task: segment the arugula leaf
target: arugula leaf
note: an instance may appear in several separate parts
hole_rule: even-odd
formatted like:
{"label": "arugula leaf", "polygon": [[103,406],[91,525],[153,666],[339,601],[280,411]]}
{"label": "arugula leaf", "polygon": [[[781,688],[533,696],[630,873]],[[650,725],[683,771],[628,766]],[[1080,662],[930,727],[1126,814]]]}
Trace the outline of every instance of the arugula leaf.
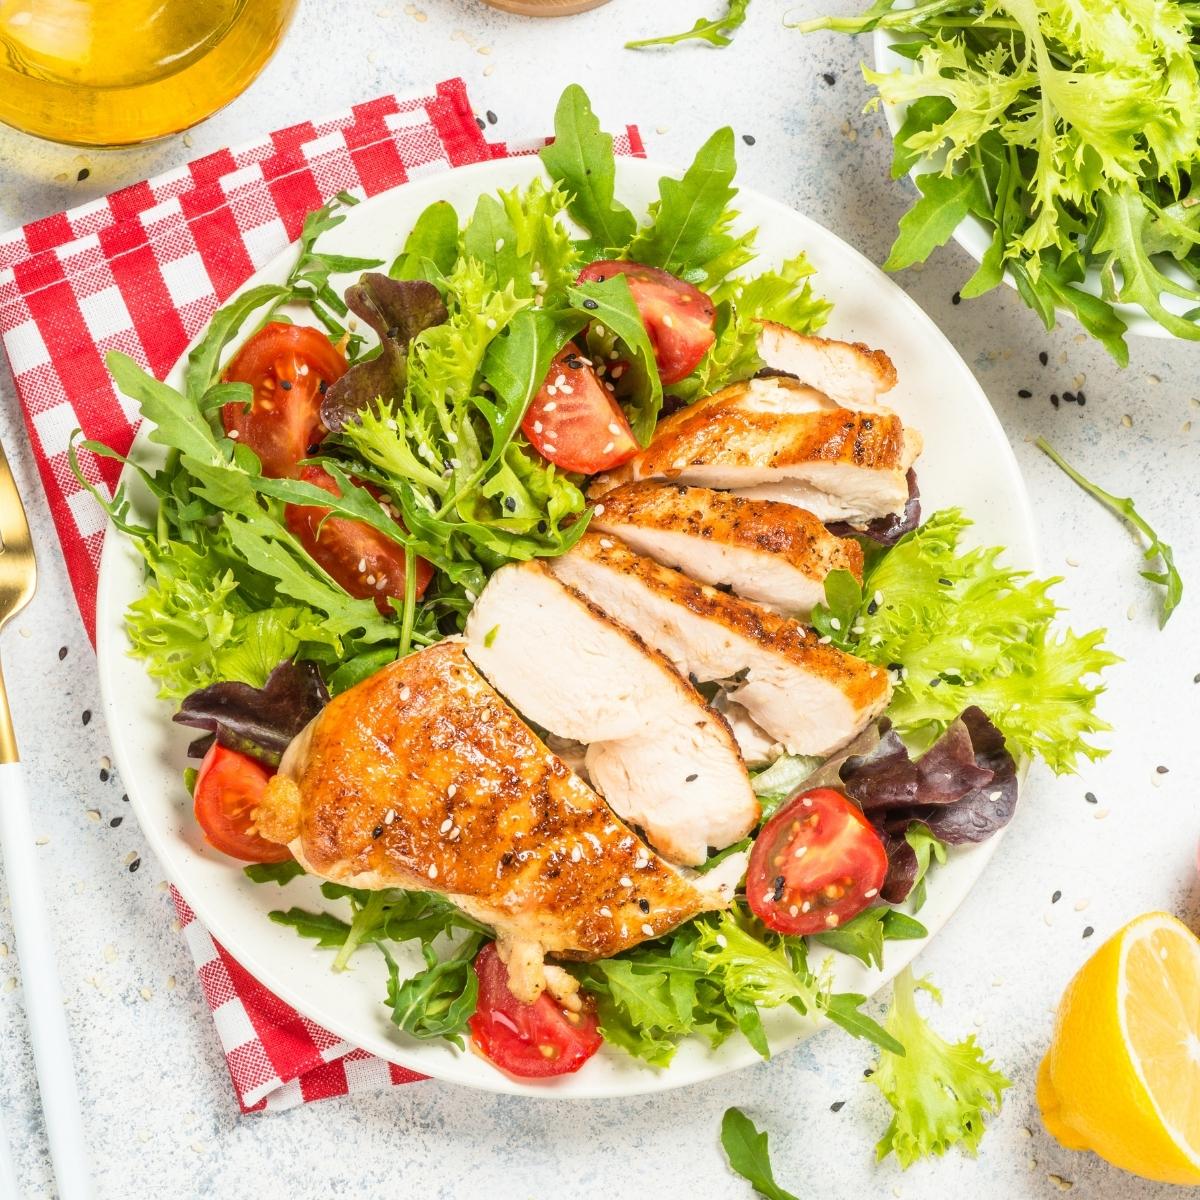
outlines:
{"label": "arugula leaf", "polygon": [[1094,484],[1068,463],[1042,436],[1034,444],[1041,450],[1080,487],[1110,511],[1135,528],[1148,542],[1144,555],[1145,560],[1161,559],[1163,566],[1161,571],[1142,571],[1140,576],[1165,588],[1160,619],[1160,628],[1165,626],[1171,615],[1182,599],[1183,581],[1175,565],[1172,550],[1137,511],[1131,498],[1117,497]]}
{"label": "arugula leaf", "polygon": [[272,882],[279,886],[283,886],[292,880],[305,874],[304,868],[294,859],[289,859],[279,863],[259,864],[253,864],[246,866],[243,870],[245,875],[253,882],[262,884]]}
{"label": "arugula leaf", "polygon": [[570,197],[568,208],[570,214],[592,237],[597,258],[603,251],[627,246],[636,229],[636,221],[629,209],[615,199],[615,166],[612,137],[601,130],[586,93],[578,84],[572,84],[563,91],[554,118],[555,140],[539,152],[548,173]]}
{"label": "arugula leaf", "polygon": [[1059,610],[1047,592],[1058,580],[1030,580],[1027,573],[999,565],[1000,548],[959,550],[959,539],[970,524],[957,508],[936,513],[882,557],[869,573],[862,591],[879,602],[859,612],[856,652],[877,664],[903,663],[889,712],[898,732],[917,746],[930,743],[968,706],[977,705],[992,718],[1009,743],[1029,755],[1038,755],[1057,773],[1071,772],[1081,757],[1094,761],[1106,752],[1088,738],[1110,728],[1094,711],[1103,686],[1090,680],[1118,659],[1101,646],[1104,630],[1080,636],[1055,630],[1053,621]]}
{"label": "arugula leaf", "polygon": [[484,935],[476,933],[466,938],[445,958],[440,958],[428,943],[421,945],[426,969],[401,982],[395,959],[382,946],[389,974],[387,1001],[391,1011],[391,1020],[399,1029],[422,1040],[444,1038],[460,1049],[464,1048],[463,1038],[469,1019],[476,1011],[478,999],[478,977],[473,967],[474,958],[486,940]]}
{"label": "arugula leaf", "polygon": [[721,1143],[732,1170],[747,1180],[759,1195],[769,1200],[799,1200],[794,1194],[780,1187],[775,1181],[769,1155],[768,1134],[759,1131],[750,1119],[736,1107],[730,1107],[724,1114],[721,1127]]}
{"label": "arugula leaf", "polygon": [[251,314],[261,308],[287,296],[290,289],[284,285],[260,285],[245,292],[215,313],[204,336],[189,353],[184,375],[185,391],[190,399],[199,401],[218,380],[220,372],[220,359],[224,350],[237,335]]}
{"label": "arugula leaf", "polygon": [[854,957],[865,965],[882,969],[884,944],[885,940],[909,940],[927,937],[929,933],[921,923],[896,910],[883,906],[876,906],[865,910],[838,928],[814,936],[813,940],[826,947]]}
{"label": "arugula leaf", "polygon": [[896,271],[925,260],[933,250],[945,244],[971,209],[977,185],[976,177],[967,173],[950,175],[928,173],[918,176],[916,183],[922,197],[900,221],[899,234],[884,265],[885,270]]}
{"label": "arugula leaf", "polygon": [[324,912],[315,913],[296,907],[283,911],[272,911],[269,915],[271,920],[278,924],[290,927],[300,936],[315,940],[319,949],[331,949],[343,947],[350,935],[351,926],[339,918]]}
{"label": "arugula leaf", "polygon": [[583,282],[567,289],[567,295],[572,305],[616,336],[629,352],[632,367],[637,373],[637,387],[627,403],[634,433],[642,447],[647,445],[653,433],[662,402],[662,386],[652,344],[644,326],[626,277],[622,274],[616,274],[607,280]]}
{"label": "arugula leaf", "polygon": [[402,251],[389,267],[388,275],[397,280],[423,279],[436,284],[451,273],[459,255],[459,238],[458,217],[454,208],[448,201],[440,200],[432,203],[421,213],[405,241]]}
{"label": "arugula leaf", "polygon": [[893,1109],[893,1118],[875,1150],[879,1160],[893,1152],[904,1169],[923,1157],[944,1155],[954,1144],[975,1155],[985,1130],[985,1118],[998,1112],[1003,1092],[1011,1083],[986,1060],[973,1035],[955,1044],[947,1043],[921,1016],[914,1001],[917,988],[927,991],[940,1002],[940,994],[927,981],[916,981],[908,967],[895,978],[893,1003],[884,1025],[906,1047],[904,1057],[884,1052],[871,1078]]}
{"label": "arugula leaf", "polygon": [[728,207],[738,190],[731,185],[736,171],[733,130],[727,126],[717,131],[702,145],[682,179],[660,178],[659,199],[650,206],[651,223],[639,230],[625,253],[632,260],[660,267],[711,292],[723,279],[751,259],[754,231],[735,237],[730,231],[737,214]]}
{"label": "arugula leaf", "polygon": [[869,1000],[865,995],[854,993],[840,993],[828,996],[822,1010],[829,1020],[856,1038],[868,1041],[895,1055],[903,1056],[905,1052],[903,1044],[877,1022],[862,1012],[861,1007]]}
{"label": "arugula leaf", "polygon": [[719,48],[731,45],[734,32],[746,21],[750,0],[726,0],[725,12],[717,18],[699,18],[690,30],[680,33],[627,42],[624,48],[635,49],[678,44],[690,40],[701,40]]}

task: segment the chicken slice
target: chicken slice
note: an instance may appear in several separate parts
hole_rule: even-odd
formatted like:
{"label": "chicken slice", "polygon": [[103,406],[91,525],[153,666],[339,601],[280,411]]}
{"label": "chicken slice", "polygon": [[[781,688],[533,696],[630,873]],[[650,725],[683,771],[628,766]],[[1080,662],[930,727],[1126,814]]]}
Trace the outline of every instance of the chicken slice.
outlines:
{"label": "chicken slice", "polygon": [[748,767],[755,768],[768,766],[785,753],[785,747],[769,735],[751,717],[743,706],[730,698],[727,692],[721,691],[713,701],[713,707],[725,717]]}
{"label": "chicken slice", "polygon": [[761,811],[730,728],[668,661],[559,580],[539,561],[501,567],[490,579],[475,604],[465,629],[468,656],[495,688],[528,719],[555,735],[588,744],[584,762],[590,780],[619,815],[641,826],[651,844],[672,861],[688,865],[704,863],[709,847],[721,849],[743,838],[755,825]]}
{"label": "chicken slice", "polygon": [[759,355],[769,368],[795,376],[799,381],[823,393],[845,408],[855,410],[876,408],[879,396],[894,387],[897,377],[894,365],[886,352],[872,349],[861,343],[854,343],[802,334],[774,322],[764,321],[758,339]]}
{"label": "chicken slice", "polygon": [[824,580],[832,570],[846,570],[861,582],[863,554],[859,543],[830,534],[818,518],[794,505],[750,499],[704,488],[647,481],[620,486],[597,503],[589,528],[616,535],[631,548],[704,583],[731,588],[737,594],[784,613],[807,617],[815,605],[824,601]]}
{"label": "chicken slice", "polygon": [[893,413],[849,411],[814,389],[788,378],[761,378],[734,384],[661,420],[647,448],[618,470],[596,477],[589,493],[595,499],[623,482],[656,479],[734,491],[750,498],[780,500],[806,509],[823,522],[841,521],[860,522],[902,511],[908,499],[907,471],[921,451],[921,438]]}
{"label": "chicken slice", "polygon": [[701,583],[636,553],[612,537],[587,532],[568,554],[551,562],[554,573],[665,654],[680,672],[701,682],[721,681],[730,695],[770,737],[783,744],[790,753],[825,756],[849,742],[887,705],[891,691],[887,672],[818,639],[815,633],[790,619]]}
{"label": "chicken slice", "polygon": [[468,662],[461,639],[449,639],[392,664],[333,700],[292,745],[255,816],[262,835],[287,844],[306,871],[355,888],[437,891],[496,931],[514,995],[532,1001],[547,983],[543,955],[582,960],[604,958],[668,931],[700,912],[724,906],[721,896],[685,879],[616,818],[605,803],[544,746]]}

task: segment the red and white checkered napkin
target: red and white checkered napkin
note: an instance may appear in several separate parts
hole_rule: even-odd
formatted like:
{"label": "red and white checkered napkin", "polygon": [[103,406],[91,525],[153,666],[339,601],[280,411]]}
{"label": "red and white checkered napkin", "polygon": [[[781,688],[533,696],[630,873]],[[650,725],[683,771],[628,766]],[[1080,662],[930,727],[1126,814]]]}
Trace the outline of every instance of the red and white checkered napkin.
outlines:
{"label": "red and white checkered napkin", "polygon": [[[228,296],[297,237],[305,214],[342,191],[370,197],[422,176],[463,165],[532,151],[536,144],[512,145],[487,141],[460,80],[455,78],[422,95],[380,97],[322,121],[298,124],[236,150],[216,152],[175,171],[0,236],[0,331],[84,623],[94,641],[96,582],[106,515],[68,468],[67,447],[74,428],[124,453],[133,439],[137,415],[129,401],[115,393],[102,361],[107,350],[123,350],[162,379]],[[202,928],[181,896],[173,894],[243,1111],[270,1109],[421,1078],[347,1045],[305,1019],[252,979]],[[89,479],[111,494],[120,464],[81,451],[80,464]],[[620,154],[644,154],[638,131],[630,126],[615,147]]]}

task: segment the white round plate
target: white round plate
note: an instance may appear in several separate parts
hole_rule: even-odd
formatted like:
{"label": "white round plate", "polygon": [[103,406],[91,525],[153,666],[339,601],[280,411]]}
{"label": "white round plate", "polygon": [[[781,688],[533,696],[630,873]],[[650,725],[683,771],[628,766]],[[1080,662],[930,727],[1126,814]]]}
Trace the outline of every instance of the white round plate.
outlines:
{"label": "white round plate", "polygon": [[[900,71],[908,74],[912,68],[912,61],[893,51],[892,47],[905,39],[889,30],[877,29],[873,35],[874,68],[881,72]],[[980,262],[991,244],[992,236],[985,224],[975,216],[969,214],[954,231],[954,240],[967,251],[976,262]],[[1129,334],[1160,338],[1172,338],[1176,336],[1153,319],[1138,305],[1114,304],[1114,309],[1125,323]],[[908,106],[885,104],[881,105],[893,138],[903,122]],[[1195,306],[1179,296],[1164,294],[1160,297],[1165,308],[1181,316]],[[1079,285],[1082,290],[1094,296],[1102,296],[1100,272],[1092,267]],[[910,179],[935,168],[930,165],[919,164],[910,171]],[[1058,315],[1076,321],[1076,316],[1070,309],[1060,305],[1055,307]],[[1004,282],[1014,289],[1016,285],[1011,275],[1005,271]],[[1176,276],[1184,284],[1191,283],[1180,271]],[[1175,270],[1168,264],[1167,274],[1176,274]]]}
{"label": "white round plate", "polygon": [[[574,1076],[531,1084],[506,1077],[474,1054],[404,1036],[391,1025],[384,1002],[386,974],[382,958],[370,946],[359,951],[343,975],[330,971],[332,955],[268,919],[270,910],[294,906],[327,908],[313,879],[301,878],[283,887],[250,883],[236,863],[207,847],[193,819],[182,777],[190,734],[170,721],[171,712],[140,664],[129,656],[122,620],[127,604],[142,593],[141,557],[125,538],[111,530],[104,546],[98,597],[98,647],[102,693],[116,759],[147,841],[168,875],[215,938],[259,981],[306,1016],[349,1042],[420,1073],[481,1089],[543,1096],[590,1098],[650,1092],[689,1084],[754,1063],[758,1057],[744,1041],[733,1037],[715,1053],[699,1040],[687,1040],[669,1068],[656,1072],[618,1051],[605,1049]],[[1006,546],[1015,566],[1037,567],[1029,501],[1004,432],[971,372],[929,318],[870,262],[815,222],[762,195],[744,190],[738,198],[745,223],[759,226],[759,270],[806,251],[817,270],[814,286],[835,305],[827,333],[886,349],[895,361],[900,381],[888,401],[924,435],[926,447],[919,469],[924,511],[960,504],[975,521],[980,543]],[[409,184],[360,204],[322,244],[329,251],[391,261],[422,209],[438,198],[452,202],[460,214],[470,213],[480,193],[526,184],[541,168],[537,158],[513,158],[469,167]],[[934,934],[977,881],[999,839],[988,843],[954,852],[949,863],[934,873],[920,918]],[[883,973],[838,956],[837,988],[872,994],[918,953],[922,942],[890,942]],[[661,169],[643,161],[618,163],[619,195],[638,213],[654,198]],[[788,1009],[767,1014],[772,1046],[781,1051],[817,1028]],[[284,280],[294,256],[287,252],[247,282],[246,287]],[[140,462],[157,460],[143,427],[132,453]],[[147,506],[147,495],[129,469],[124,476],[135,506]],[[178,387],[184,358],[167,379]],[[415,970],[421,963],[414,949],[407,961]]]}

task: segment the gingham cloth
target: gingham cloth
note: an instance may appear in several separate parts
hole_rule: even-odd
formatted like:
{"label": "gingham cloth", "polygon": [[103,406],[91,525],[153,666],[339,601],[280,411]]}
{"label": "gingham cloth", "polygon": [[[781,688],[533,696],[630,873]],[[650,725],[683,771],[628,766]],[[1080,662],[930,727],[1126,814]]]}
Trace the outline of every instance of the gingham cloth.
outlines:
{"label": "gingham cloth", "polygon": [[[297,124],[236,150],[224,150],[76,209],[44,218],[0,237],[0,332],[82,617],[94,641],[97,572],[107,518],[70,470],[66,451],[74,428],[124,453],[133,439],[137,414],[131,402],[115,393],[102,361],[107,350],[124,350],[161,380],[228,296],[297,237],[305,214],[344,190],[363,198],[456,166],[529,152],[541,143],[489,142],[459,78],[418,96],[381,96],[323,121]],[[179,893],[172,896],[220,1037],[237,1097],[244,1111],[275,1110],[318,1099],[422,1078],[350,1046],[305,1019],[252,979],[202,928]],[[81,467],[89,479],[111,495],[120,464],[81,451]],[[632,125],[617,141],[617,153],[643,155],[639,132]]]}

